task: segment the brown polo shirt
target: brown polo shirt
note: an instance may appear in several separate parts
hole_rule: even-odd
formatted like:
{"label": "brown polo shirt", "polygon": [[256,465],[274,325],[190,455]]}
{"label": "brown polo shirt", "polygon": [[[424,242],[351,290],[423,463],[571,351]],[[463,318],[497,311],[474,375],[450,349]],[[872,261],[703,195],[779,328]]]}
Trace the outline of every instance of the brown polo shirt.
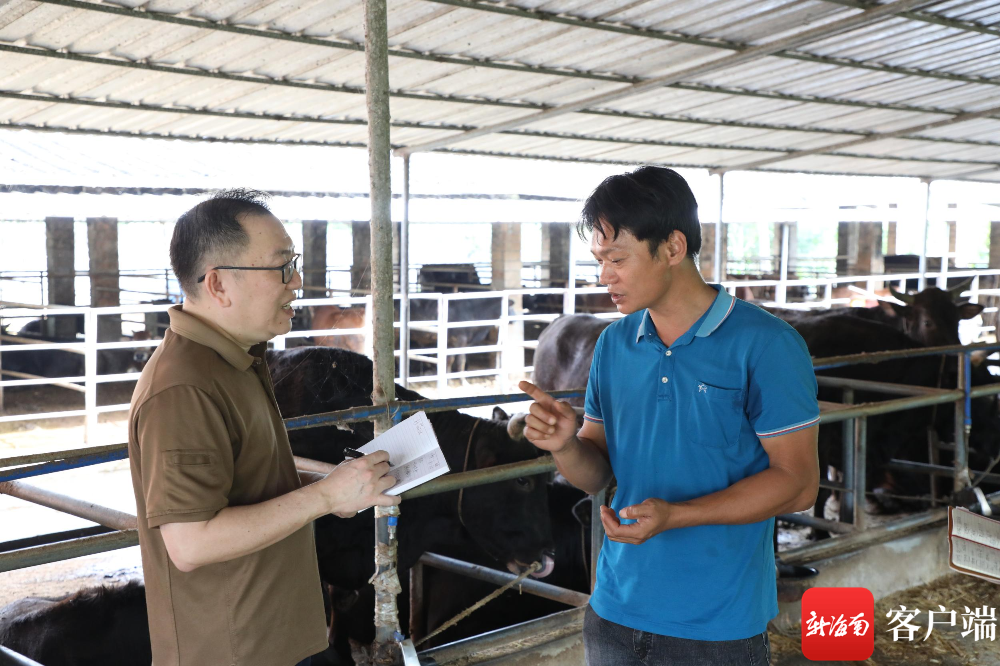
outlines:
{"label": "brown polo shirt", "polygon": [[168,523],[206,521],[228,506],[253,505],[300,488],[289,441],[276,403],[262,343],[246,352],[228,337],[178,306],[169,311],[171,326],[140,376],[132,398],[129,426],[129,457],[135,496],[154,666],[290,666],[327,648],[325,620],[312,525],[307,526],[277,543],[246,556],[181,573],[170,561],[158,526]]}

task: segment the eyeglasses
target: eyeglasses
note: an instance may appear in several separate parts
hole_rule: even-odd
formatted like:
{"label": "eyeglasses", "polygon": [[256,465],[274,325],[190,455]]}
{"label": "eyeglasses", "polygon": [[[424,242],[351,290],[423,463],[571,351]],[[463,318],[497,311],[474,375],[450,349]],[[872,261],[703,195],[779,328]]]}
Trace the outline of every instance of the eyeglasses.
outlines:
{"label": "eyeglasses", "polygon": [[[211,270],[221,270],[223,269],[232,270],[281,271],[282,283],[287,284],[291,281],[294,274],[298,269],[298,262],[301,256],[300,254],[294,254],[290,260],[281,266],[273,267],[257,267],[235,266],[216,266]],[[207,275],[202,275],[197,279],[197,283],[202,283]]]}

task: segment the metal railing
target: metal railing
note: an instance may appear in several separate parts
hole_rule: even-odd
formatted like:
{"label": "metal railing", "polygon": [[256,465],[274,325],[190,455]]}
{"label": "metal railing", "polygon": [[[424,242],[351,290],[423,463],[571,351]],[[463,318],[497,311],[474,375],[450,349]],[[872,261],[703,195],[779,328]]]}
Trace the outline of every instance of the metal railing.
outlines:
{"label": "metal railing", "polygon": [[[407,376],[403,383],[408,386],[431,383],[442,391],[450,380],[465,380],[475,377],[495,377],[502,391],[509,391],[514,381],[533,370],[533,366],[523,362],[524,350],[534,348],[538,343],[522,339],[524,322],[549,322],[561,315],[577,312],[579,297],[606,294],[604,287],[578,288],[572,285],[565,288],[530,289],[451,293],[421,292],[410,294],[409,301],[430,300],[436,301],[436,318],[429,321],[410,321],[410,330],[436,334],[435,347],[407,349],[408,361],[432,368],[431,374]],[[105,383],[137,380],[137,373],[98,374],[98,352],[156,347],[160,340],[139,341],[97,342],[98,317],[153,314],[166,311],[171,305],[128,305],[108,308],[69,307],[49,308],[7,308],[0,311],[0,320],[84,315],[84,340],[79,342],[39,343],[14,345],[12,336],[0,336],[0,408],[4,387],[52,385],[84,393],[84,408],[54,412],[0,416],[0,423],[46,419],[85,417],[85,442],[93,443],[99,414],[127,411],[128,404],[97,405],[97,385]],[[745,286],[775,287],[776,299],[768,305],[810,308],[845,304],[850,298],[832,298],[835,285],[847,285],[863,297],[872,298],[878,284],[897,283],[901,290],[907,281],[918,278],[918,273],[872,276],[856,276],[803,280],[762,280],[727,281],[722,284],[731,294]],[[3,371],[3,358],[9,354],[62,350],[84,355],[84,375],[50,378]],[[370,317],[361,328],[296,330],[272,340],[274,349],[284,349],[289,340],[322,336],[363,335],[365,353],[371,356],[372,340]],[[449,321],[449,313],[456,302],[495,298],[501,304],[496,317],[470,321]],[[546,314],[511,313],[511,307],[522,295],[545,295],[562,296],[562,310]],[[495,343],[468,347],[449,346],[448,333],[459,328],[491,327],[497,330]],[[450,372],[449,361],[453,356],[484,353],[496,354],[493,365],[484,369]],[[980,289],[980,276],[1000,274],[1000,270],[986,271],[949,273],[949,277],[971,277],[972,281],[965,293],[975,303],[984,295],[1000,295],[1000,289]],[[369,313],[371,296],[301,299],[295,303],[300,307],[329,305],[350,306],[363,305]],[[793,303],[786,300],[784,288],[806,285],[822,292],[822,299],[807,303]],[[614,319],[622,316],[616,312],[598,312],[596,316]],[[993,326],[981,326],[972,335],[992,330]]]}

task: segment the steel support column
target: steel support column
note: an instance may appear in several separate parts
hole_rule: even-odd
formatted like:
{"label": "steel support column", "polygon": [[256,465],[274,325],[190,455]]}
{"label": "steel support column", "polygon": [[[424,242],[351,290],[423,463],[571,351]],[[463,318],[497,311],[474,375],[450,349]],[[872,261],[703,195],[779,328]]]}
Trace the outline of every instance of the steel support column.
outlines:
{"label": "steel support column", "polygon": [[853,487],[854,505],[853,524],[856,530],[864,530],[866,519],[865,508],[866,478],[867,416],[861,416],[856,422],[856,434],[854,442],[854,482]]}
{"label": "steel support column", "polygon": [[409,225],[410,175],[410,155],[403,155],[403,178],[402,219],[400,227],[400,244],[399,279],[400,301],[399,329],[400,367],[399,377],[403,386],[408,388],[409,369]]}
{"label": "steel support column", "polygon": [[[365,22],[366,100],[367,105],[371,211],[372,316],[373,336],[373,406],[379,406],[394,401],[395,364],[394,356],[392,236],[391,209],[391,165],[387,25],[386,0],[364,0]],[[373,581],[375,592],[375,641],[372,651],[372,664],[386,665],[401,663],[401,653],[397,642],[400,637],[396,599],[401,590],[396,568],[396,529],[399,513],[398,507],[375,507],[376,571]],[[374,421],[376,436],[392,427],[392,420],[387,410]]]}
{"label": "steel support column", "polygon": [[564,294],[563,305],[563,314],[574,314],[576,305],[576,269],[577,257],[576,244],[573,237],[574,231],[571,226],[567,249],[568,253],[567,282],[566,286],[567,290]]}
{"label": "steel support column", "polygon": [[927,253],[930,213],[931,189],[931,179],[921,179],[925,186],[925,204],[921,251],[918,268],[920,275],[918,279],[918,291],[923,291],[926,287]]}
{"label": "steel support column", "polygon": [[[856,482],[855,471],[855,419],[849,419],[842,423],[842,436],[841,440],[842,456],[841,466],[844,486],[849,489],[853,489]],[[840,522],[845,523],[852,523],[854,518],[855,497],[852,492],[841,493]],[[842,395],[842,404],[854,404],[854,388],[844,388]],[[821,475],[827,471],[821,470]]]}
{"label": "steel support column", "polygon": [[958,388],[964,392],[964,398],[955,402],[954,427],[955,448],[954,457],[954,482],[953,493],[957,493],[962,490],[971,486],[970,471],[968,465],[968,440],[971,429],[971,416],[969,411],[971,396],[971,360],[968,353],[963,352],[958,354]]}
{"label": "steel support column", "polygon": [[715,229],[714,246],[713,275],[713,282],[717,284],[721,283],[723,274],[723,266],[726,258],[721,256],[723,245],[722,241],[723,225],[724,193],[724,182],[725,172],[718,174],[719,182],[719,193],[718,216]]}
{"label": "steel support column", "polygon": [[592,593],[596,585],[596,573],[599,559],[599,555],[602,548],[605,535],[605,531],[601,520],[600,507],[605,504],[607,497],[607,490],[606,487],[592,497],[591,520],[591,546],[590,569],[590,589]]}
{"label": "steel support column", "polygon": [[780,305],[785,305],[787,300],[787,286],[789,262],[790,228],[788,223],[782,223],[780,226],[780,241],[781,245],[780,254],[779,283],[776,288],[775,292],[775,301]]}

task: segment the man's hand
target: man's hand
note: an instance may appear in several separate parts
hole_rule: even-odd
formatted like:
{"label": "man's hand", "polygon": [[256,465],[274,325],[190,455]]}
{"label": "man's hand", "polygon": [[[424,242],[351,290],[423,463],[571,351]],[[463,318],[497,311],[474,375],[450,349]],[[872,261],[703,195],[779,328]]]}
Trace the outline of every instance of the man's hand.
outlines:
{"label": "man's hand", "polygon": [[577,434],[576,413],[568,402],[557,400],[528,381],[520,381],[518,387],[536,401],[529,407],[529,413],[526,417],[524,434],[529,441],[538,448],[555,453],[561,451]]}
{"label": "man's hand", "polygon": [[650,498],[639,504],[623,508],[620,512],[620,517],[628,519],[634,519],[638,522],[624,525],[621,524],[618,516],[607,506],[600,506],[602,524],[609,539],[617,542],[633,544],[641,544],[650,538],[668,529],[672,506],[662,499]]}
{"label": "man's hand", "polygon": [[339,465],[323,479],[312,485],[321,494],[327,504],[328,512],[343,518],[349,518],[361,511],[375,505],[382,506],[398,505],[401,497],[385,495],[384,492],[396,484],[396,479],[387,475],[390,468],[388,452],[377,451],[361,458],[347,461]]}

